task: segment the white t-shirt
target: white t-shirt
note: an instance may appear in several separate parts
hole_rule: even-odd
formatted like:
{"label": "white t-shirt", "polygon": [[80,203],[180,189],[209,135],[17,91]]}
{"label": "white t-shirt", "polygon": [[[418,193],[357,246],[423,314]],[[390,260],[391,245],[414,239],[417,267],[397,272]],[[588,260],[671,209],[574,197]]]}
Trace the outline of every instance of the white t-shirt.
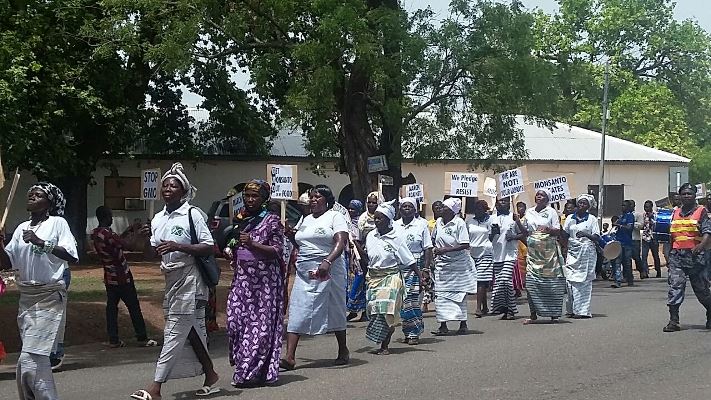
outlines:
{"label": "white t-shirt", "polygon": [[393,227],[402,229],[406,244],[411,252],[416,254],[423,253],[425,250],[433,247],[432,240],[427,221],[419,217],[415,217],[409,224],[405,225],[402,219],[394,220]]}
{"label": "white t-shirt", "polygon": [[384,235],[380,235],[376,229],[371,231],[366,238],[366,247],[369,260],[369,269],[376,270],[390,269],[396,267],[401,269],[405,269],[416,263],[416,260],[406,244],[406,241],[403,229],[395,226],[392,230]]}
{"label": "white t-shirt", "polygon": [[578,232],[583,232],[594,235],[600,235],[600,232],[597,217],[589,213],[587,220],[578,223],[573,215],[568,216],[566,220],[564,225],[563,230],[570,235],[570,237],[578,240],[577,235]]}
{"label": "white t-shirt", "polygon": [[312,261],[321,260],[330,254],[334,245],[334,235],[339,232],[349,233],[348,222],[342,214],[333,210],[329,210],[317,218],[314,218],[313,214],[306,216],[299,226],[295,235],[295,239],[299,247],[298,261]]}
{"label": "white t-shirt", "polygon": [[492,224],[498,224],[500,228],[500,234],[493,236],[493,261],[496,262],[512,261],[517,259],[518,249],[518,240],[507,240],[507,236],[515,235],[520,233],[517,224],[513,219],[513,215],[510,213],[506,215],[496,215],[492,217]]}
{"label": "white t-shirt", "polygon": [[[445,225],[441,217],[437,219],[433,236],[434,242],[436,247],[448,247],[457,246],[461,244],[469,244],[469,234],[465,223],[460,217],[456,216]],[[460,261],[469,262],[469,253],[465,250],[450,252],[445,253],[438,256],[439,260],[443,263]]]}
{"label": "white t-shirt", "polygon": [[560,229],[560,221],[557,213],[551,206],[547,206],[539,212],[533,207],[527,209],[525,215],[526,225],[530,233],[535,232],[540,227],[547,227],[556,229]]}
{"label": "white t-shirt", "polygon": [[16,228],[10,241],[5,248],[13,267],[19,269],[19,281],[38,284],[56,283],[62,280],[64,271],[68,266],[68,262],[53,255],[45,253],[42,249],[30,243],[25,243],[22,238],[24,230],[33,229],[38,238],[51,241],[57,246],[64,248],[72,256],[78,260],[76,242],[65,219],[57,216],[49,216],[47,220],[43,221],[34,227],[30,228],[30,221],[23,222]]}
{"label": "white t-shirt", "polygon": [[[187,201],[172,213],[168,213],[165,207],[152,218],[151,225],[151,237],[150,242],[153,247],[157,247],[163,241],[172,241],[181,244],[191,244],[191,239],[188,215],[188,210],[192,207]],[[195,227],[197,237],[200,244],[214,245],[214,241],[205,221],[204,213],[199,208],[195,207],[196,209],[191,212],[192,219]],[[164,267],[169,268],[173,265],[178,264],[192,264],[194,260],[192,255],[182,252],[173,252],[162,255],[162,263]]]}
{"label": "white t-shirt", "polygon": [[470,243],[470,254],[474,259],[478,259],[486,255],[492,255],[492,244],[489,238],[491,232],[492,216],[487,216],[486,220],[482,222],[473,217],[468,220],[466,225],[468,230]]}

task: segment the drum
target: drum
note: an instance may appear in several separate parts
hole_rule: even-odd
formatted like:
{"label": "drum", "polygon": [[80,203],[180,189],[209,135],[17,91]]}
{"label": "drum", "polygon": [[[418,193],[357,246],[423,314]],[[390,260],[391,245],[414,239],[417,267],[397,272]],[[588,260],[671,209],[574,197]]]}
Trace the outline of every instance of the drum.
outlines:
{"label": "drum", "polygon": [[670,242],[670,229],[673,212],[673,210],[661,208],[657,210],[653,233],[654,238],[659,242]]}
{"label": "drum", "polygon": [[617,258],[621,254],[622,248],[620,242],[616,241],[615,236],[611,234],[601,235],[599,242],[599,246],[603,249],[602,253],[604,258],[608,261]]}

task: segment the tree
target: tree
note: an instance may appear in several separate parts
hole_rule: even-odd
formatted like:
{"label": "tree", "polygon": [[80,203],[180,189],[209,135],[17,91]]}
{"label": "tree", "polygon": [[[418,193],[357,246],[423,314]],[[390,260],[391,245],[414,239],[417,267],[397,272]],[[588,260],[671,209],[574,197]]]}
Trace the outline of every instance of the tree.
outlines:
{"label": "tree", "polygon": [[[143,142],[146,151],[198,156],[202,153],[203,138],[182,104],[179,85],[182,80],[150,64],[145,53],[146,43],[151,43],[159,33],[156,26],[146,19],[135,26],[133,42],[123,41],[122,51],[118,52],[110,44],[96,40],[96,32],[106,31],[107,21],[101,1],[95,0],[69,0],[58,2],[0,0],[0,122],[2,158],[9,166],[28,169],[41,179],[53,181],[61,187],[68,199],[67,217],[75,237],[84,239],[87,219],[86,193],[98,160],[115,157],[130,157],[137,142]],[[263,150],[263,137],[256,141],[250,126],[236,124],[228,129],[214,128],[209,135],[218,135],[246,137],[248,143],[259,143],[256,150]],[[243,106],[244,120],[254,121],[259,115],[251,108]],[[84,240],[79,240],[79,247],[83,250]],[[269,134],[260,128],[259,135]],[[231,99],[235,96],[231,93],[226,96]]]}
{"label": "tree", "polygon": [[232,68],[248,69],[253,87],[249,94],[259,101],[260,110],[270,116],[276,124],[290,122],[302,129],[307,139],[307,148],[315,157],[340,156],[342,171],[348,173],[356,196],[362,197],[375,186],[374,176],[368,173],[367,157],[379,154],[387,154],[396,188],[401,178],[400,167],[403,155],[425,160],[452,155],[492,162],[504,157],[519,158],[525,156],[520,132],[515,127],[515,114],[524,114],[544,117],[550,114],[548,98],[555,98],[554,88],[547,79],[552,68],[531,55],[533,19],[516,0],[509,5],[485,1],[452,1],[450,16],[439,23],[434,22],[431,10],[420,10],[408,15],[396,0],[311,1],[307,0],[244,0],[225,2],[182,0],[147,1],[107,0],[114,26],[126,27],[125,31],[136,31],[131,27],[147,19],[157,21],[165,28],[159,41],[147,51],[148,59],[170,73],[189,74],[194,66],[217,61]]}
{"label": "tree", "polygon": [[536,54],[556,65],[561,91],[558,119],[584,127],[599,129],[601,122],[601,93],[604,62],[611,64],[610,106],[611,112],[610,134],[689,157],[698,155],[696,148],[708,144],[711,137],[711,37],[693,21],[676,21],[673,16],[674,2],[667,0],[559,0],[560,10],[556,15],[547,15],[540,12],[536,15]]}

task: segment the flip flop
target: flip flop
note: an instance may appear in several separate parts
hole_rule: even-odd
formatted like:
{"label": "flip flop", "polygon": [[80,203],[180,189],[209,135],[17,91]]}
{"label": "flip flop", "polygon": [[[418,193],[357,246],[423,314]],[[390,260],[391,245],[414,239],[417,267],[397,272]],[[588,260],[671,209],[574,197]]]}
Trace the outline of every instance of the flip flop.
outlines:
{"label": "flip flop", "polygon": [[523,321],[523,325],[527,325],[534,324],[537,322],[537,319],[534,319],[528,318]]}
{"label": "flip flop", "polygon": [[155,399],[145,390],[142,389],[135,392],[130,395],[130,398],[137,400],[160,400],[160,398],[155,398]]}
{"label": "flip flop", "polygon": [[207,396],[218,393],[222,390],[218,387],[210,386],[205,385],[197,391],[196,390],[195,396],[202,397]]}
{"label": "flip flop", "polygon": [[146,341],[141,343],[141,347],[154,347],[158,346],[158,342],[154,340],[150,339]]}
{"label": "flip flop", "polygon": [[126,346],[125,342],[124,342],[120,340],[118,343],[109,343],[109,348],[115,349],[116,348],[122,348]]}
{"label": "flip flop", "polygon": [[436,331],[431,331],[431,334],[435,336],[448,336],[450,335],[450,331],[448,330],[440,330]]}
{"label": "flip flop", "polygon": [[388,349],[382,349],[382,348],[373,352],[372,354],[377,355],[387,356],[391,354]]}
{"label": "flip flop", "polygon": [[281,359],[279,365],[280,369],[286,370],[287,371],[291,371],[295,369],[296,364],[294,362],[293,364],[288,362],[286,359]]}

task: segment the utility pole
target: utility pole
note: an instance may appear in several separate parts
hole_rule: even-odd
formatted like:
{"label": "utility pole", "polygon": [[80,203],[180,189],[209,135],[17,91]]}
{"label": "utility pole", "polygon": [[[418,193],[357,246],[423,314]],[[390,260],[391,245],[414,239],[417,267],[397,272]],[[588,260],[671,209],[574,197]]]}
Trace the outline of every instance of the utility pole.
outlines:
{"label": "utility pole", "polygon": [[604,80],[603,100],[602,107],[602,122],[601,126],[602,130],[601,139],[600,168],[598,199],[598,215],[601,232],[604,214],[604,183],[606,138],[606,134],[608,115],[608,101],[609,79],[609,73],[610,65],[608,60],[605,67]]}

